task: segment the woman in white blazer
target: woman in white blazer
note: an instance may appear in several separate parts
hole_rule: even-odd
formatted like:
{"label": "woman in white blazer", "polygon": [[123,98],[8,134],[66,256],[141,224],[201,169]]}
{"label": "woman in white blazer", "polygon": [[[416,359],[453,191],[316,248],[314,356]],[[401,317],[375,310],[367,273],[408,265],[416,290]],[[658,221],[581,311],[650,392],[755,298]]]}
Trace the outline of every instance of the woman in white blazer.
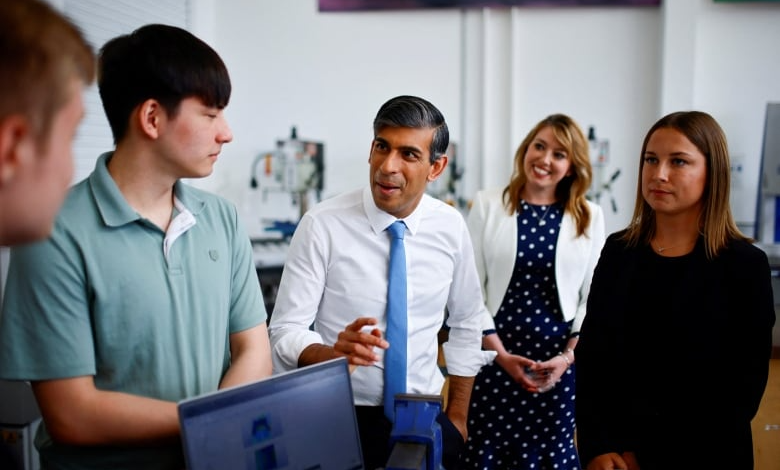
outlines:
{"label": "woman in white blazer", "polygon": [[553,114],[540,121],[529,133],[516,151],[512,176],[506,187],[480,191],[476,195],[467,218],[488,313],[483,319],[483,348],[498,352],[494,363],[482,368],[475,380],[469,413],[469,434],[465,467],[479,469],[581,468],[574,443],[574,350],[583,319],[592,275],[605,239],[604,217],[601,208],[585,199],[592,177],[587,141],[580,127],[567,115]]}

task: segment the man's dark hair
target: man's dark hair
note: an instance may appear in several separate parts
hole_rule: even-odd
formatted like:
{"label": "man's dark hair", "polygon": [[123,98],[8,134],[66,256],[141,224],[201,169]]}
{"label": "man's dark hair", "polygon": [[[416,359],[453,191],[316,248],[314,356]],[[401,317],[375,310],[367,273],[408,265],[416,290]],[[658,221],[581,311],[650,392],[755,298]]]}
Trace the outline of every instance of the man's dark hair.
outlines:
{"label": "man's dark hair", "polygon": [[137,29],[132,33],[111,39],[100,49],[98,67],[98,86],[104,109],[116,144],[123,139],[127,131],[129,117],[135,107],[149,99],[156,99],[171,116],[175,116],[183,99],[194,97],[201,99],[206,106],[222,109],[227,106],[231,92],[231,83],[226,66],[216,51],[207,44],[186,30],[173,26],[158,24],[150,24]]}

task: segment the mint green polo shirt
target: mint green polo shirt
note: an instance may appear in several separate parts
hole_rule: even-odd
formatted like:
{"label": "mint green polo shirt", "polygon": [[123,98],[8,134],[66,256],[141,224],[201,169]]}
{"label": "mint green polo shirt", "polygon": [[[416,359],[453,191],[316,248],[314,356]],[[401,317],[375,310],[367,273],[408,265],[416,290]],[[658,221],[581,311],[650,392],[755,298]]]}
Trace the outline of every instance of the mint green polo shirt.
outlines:
{"label": "mint green polo shirt", "polygon": [[[128,205],[106,168],[111,152],[100,156],[93,174],[72,188],[48,240],[12,249],[0,328],[0,378],[30,381],[93,375],[97,388],[173,401],[216,390],[230,362],[229,335],[258,325],[266,320],[266,313],[252,255],[251,244],[232,204],[219,197],[178,182],[173,190],[179,204],[192,214],[195,223],[175,239],[164,254],[165,232],[140,216]],[[36,441],[42,460],[50,461],[54,468],[168,468],[181,457],[179,446],[167,448],[72,448],[53,443],[41,424]]]}

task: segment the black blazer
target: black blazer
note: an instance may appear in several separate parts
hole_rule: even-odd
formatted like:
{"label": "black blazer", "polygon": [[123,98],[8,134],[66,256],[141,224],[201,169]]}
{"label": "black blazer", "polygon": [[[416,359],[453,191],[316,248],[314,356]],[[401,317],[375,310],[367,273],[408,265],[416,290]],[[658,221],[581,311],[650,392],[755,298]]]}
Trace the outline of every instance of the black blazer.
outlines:
{"label": "black blazer", "polygon": [[767,381],[775,316],[769,264],[765,252],[747,242],[734,240],[713,260],[707,260],[701,237],[691,254],[676,258],[661,258],[647,246],[629,247],[619,239],[621,232],[608,237],[594,273],[587,310],[576,352],[576,407],[577,445],[584,467],[594,456],[609,452],[635,451],[643,470],[679,468],[721,468],[753,470],[751,422],[759,406]]}

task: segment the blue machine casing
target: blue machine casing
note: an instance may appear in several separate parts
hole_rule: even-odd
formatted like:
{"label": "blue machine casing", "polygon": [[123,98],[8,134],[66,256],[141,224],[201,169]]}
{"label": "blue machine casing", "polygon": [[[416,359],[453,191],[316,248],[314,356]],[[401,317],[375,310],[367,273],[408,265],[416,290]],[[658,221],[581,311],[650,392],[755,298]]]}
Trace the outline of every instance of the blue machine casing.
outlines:
{"label": "blue machine casing", "polygon": [[390,439],[391,455],[384,470],[443,470],[442,463],[442,448],[443,444],[441,425],[435,420],[442,411],[443,398],[439,395],[405,394],[397,394],[395,400],[395,420]]}

